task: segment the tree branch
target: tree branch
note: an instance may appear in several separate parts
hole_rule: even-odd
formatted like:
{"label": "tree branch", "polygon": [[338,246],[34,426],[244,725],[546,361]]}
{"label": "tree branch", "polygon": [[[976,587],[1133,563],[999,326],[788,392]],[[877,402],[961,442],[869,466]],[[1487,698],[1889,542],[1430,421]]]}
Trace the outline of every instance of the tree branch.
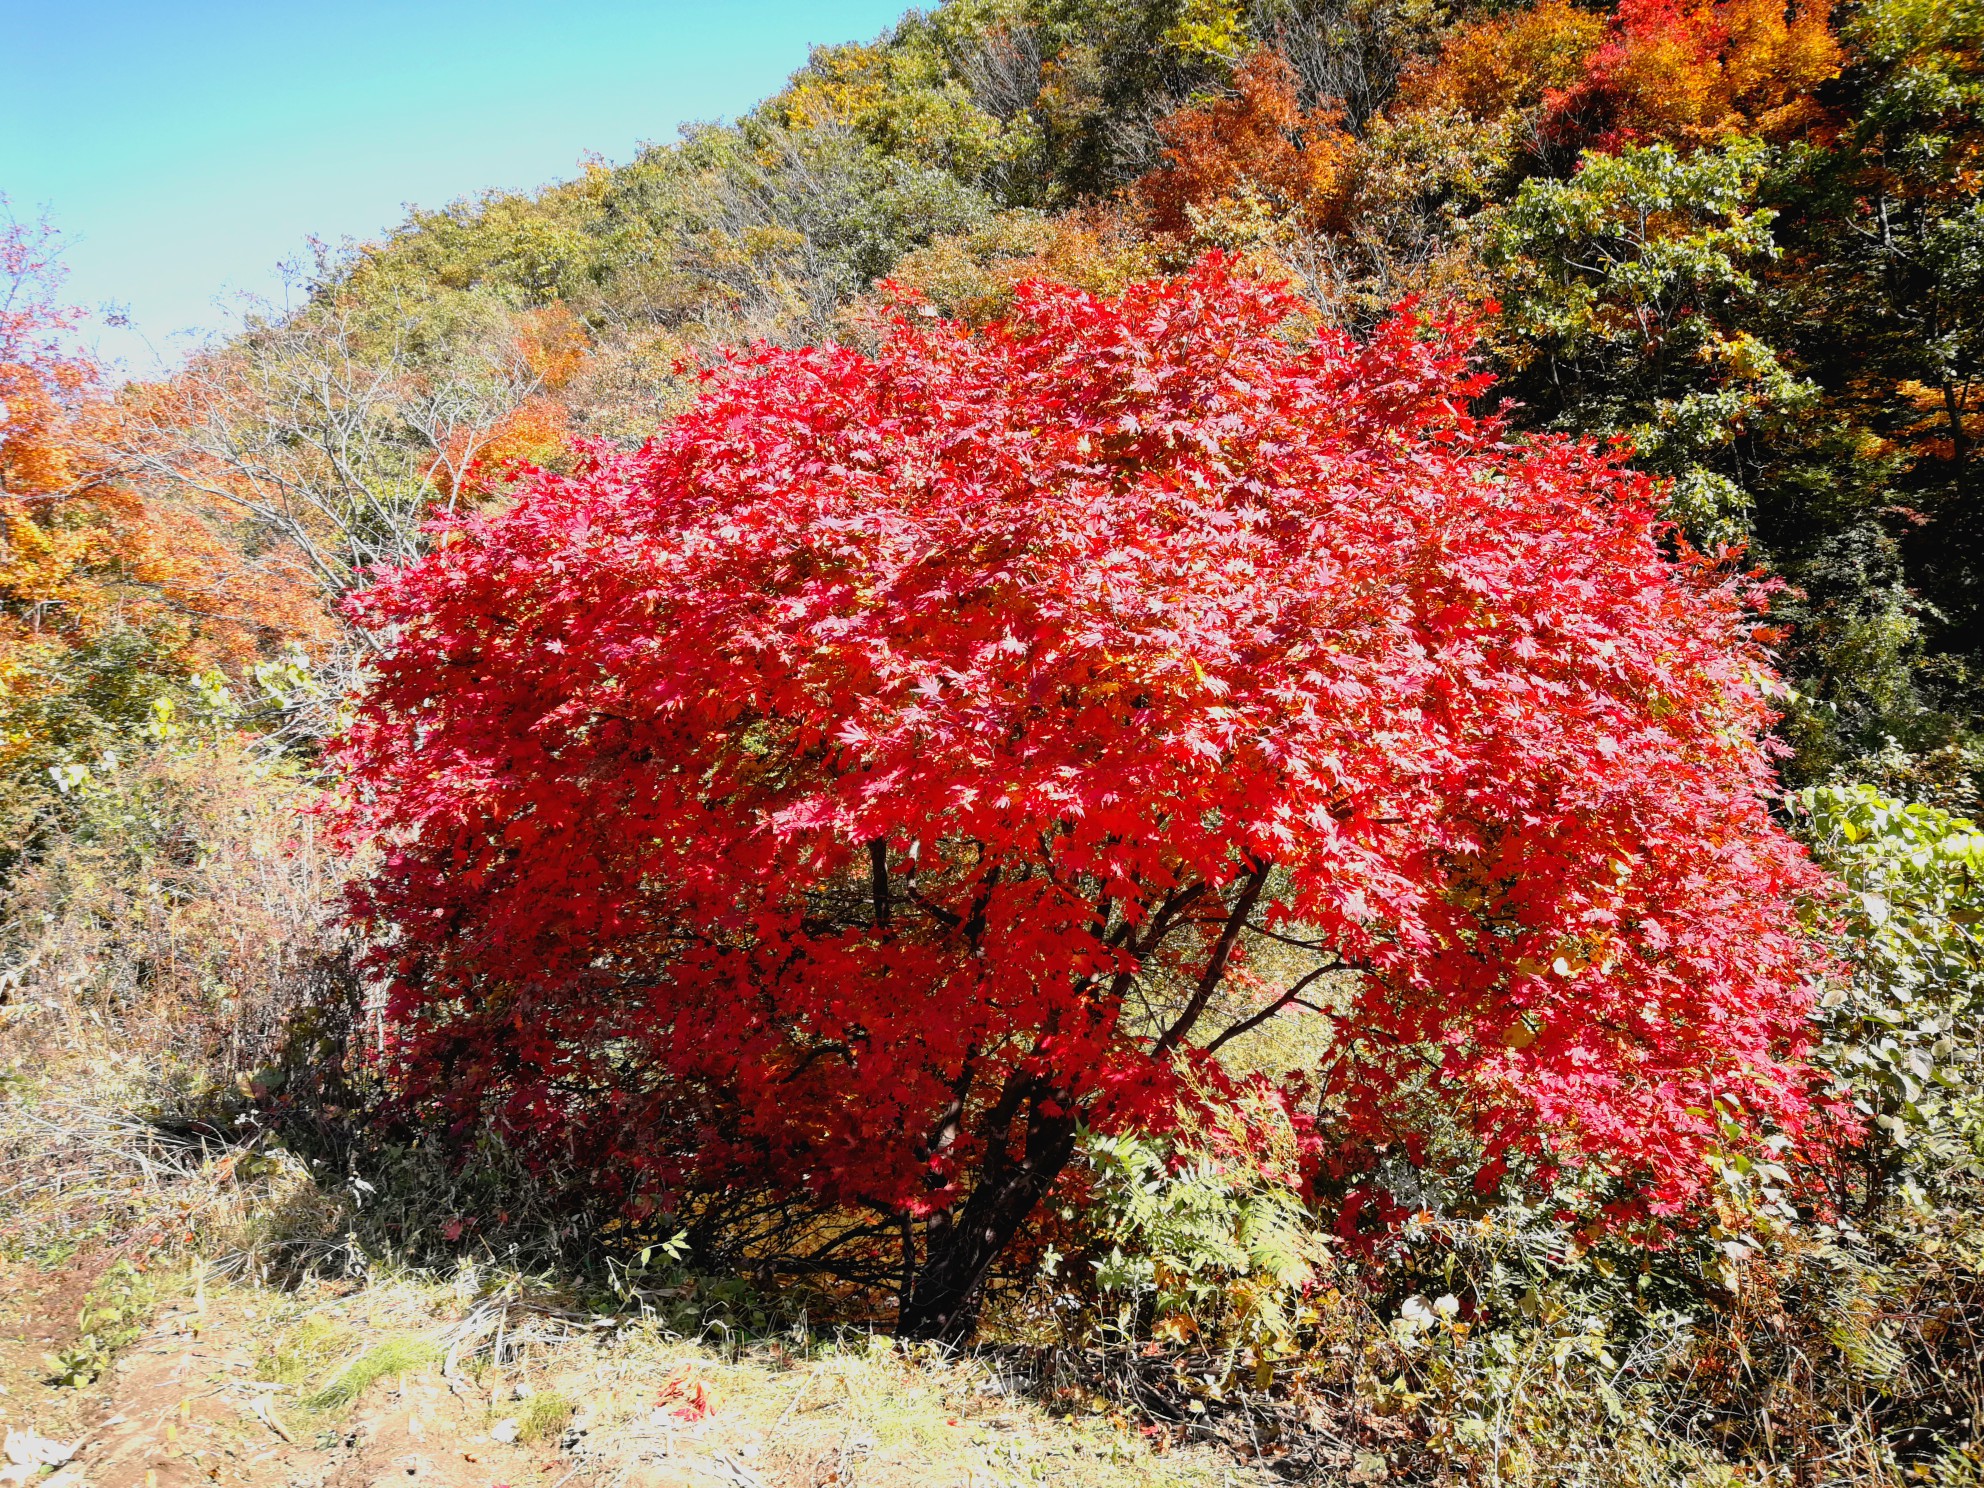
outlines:
{"label": "tree branch", "polygon": [[[1289,1006],[1301,1002],[1300,993],[1328,971],[1339,969],[1342,963],[1334,962],[1328,965],[1317,968],[1300,979],[1269,1006],[1226,1029],[1206,1046],[1205,1053],[1214,1053],[1231,1040],[1259,1026]],[[1322,1012],[1312,1004],[1300,1004]]]}
{"label": "tree branch", "polygon": [[867,846],[870,861],[873,910],[873,923],[877,928],[886,927],[890,919],[890,893],[887,862],[887,840],[878,837],[870,841]]}
{"label": "tree branch", "polygon": [[1264,863],[1248,875],[1208,960],[1207,966],[1186,1008],[1153,1048],[1153,1057],[1161,1057],[1178,1044],[1196,1023],[1223,977],[1234,946],[1265,886],[1271,867],[1271,863]]}

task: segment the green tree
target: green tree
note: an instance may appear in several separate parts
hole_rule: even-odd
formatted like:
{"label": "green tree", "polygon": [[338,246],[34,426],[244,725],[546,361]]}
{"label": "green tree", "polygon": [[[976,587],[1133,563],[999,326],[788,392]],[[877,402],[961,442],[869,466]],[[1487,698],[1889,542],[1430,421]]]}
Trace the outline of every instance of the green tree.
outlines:
{"label": "green tree", "polygon": [[1484,255],[1505,309],[1499,327],[1506,388],[1526,407],[1525,419],[1549,428],[1630,439],[1639,464],[1671,479],[1670,511],[1698,545],[1741,544],[1791,583],[1779,606],[1794,686],[1785,733],[1798,749],[1789,771],[1800,781],[1874,778],[1906,794],[1967,801],[1974,763],[1964,749],[1964,668],[1930,643],[1940,615],[1927,603],[1894,511],[1898,457],[1831,380],[1828,350],[1814,373],[1811,337],[1800,329],[1801,284],[1778,241],[1785,173],[1766,146],[1743,138],[1688,154],[1666,144],[1587,154],[1569,179],[1531,178],[1483,217]]}
{"label": "green tree", "polygon": [[1765,162],[1761,145],[1742,140],[1688,156],[1665,144],[1586,156],[1570,179],[1531,178],[1488,217],[1485,255],[1500,294],[1510,388],[1547,427],[1630,438],[1641,464],[1673,479],[1672,508],[1699,543],[1732,542],[1751,536],[1754,495],[1746,483],[1746,442],[1810,408],[1816,393],[1753,329],[1761,283],[1757,272],[1777,251],[1771,230],[1775,213],[1757,203],[1757,187]]}
{"label": "green tree", "polygon": [[1801,329],[1801,355],[1834,404],[1894,450],[1894,501],[1914,512],[1907,556],[1913,576],[1935,607],[1932,641],[1936,649],[1966,658],[1973,671],[1984,646],[1984,509],[1980,504],[1977,448],[1984,406],[1984,205],[1979,198],[1979,172],[1984,169],[1984,5],[1974,0],[1866,0],[1844,31],[1857,60],[1845,76],[1845,126],[1793,154],[1781,185],[1787,231],[1786,294]]}

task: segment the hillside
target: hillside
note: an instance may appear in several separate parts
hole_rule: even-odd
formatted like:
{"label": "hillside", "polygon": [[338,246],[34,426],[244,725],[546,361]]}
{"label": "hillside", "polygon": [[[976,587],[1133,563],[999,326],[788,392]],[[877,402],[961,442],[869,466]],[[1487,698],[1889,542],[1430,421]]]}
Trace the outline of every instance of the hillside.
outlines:
{"label": "hillside", "polygon": [[[0,230],[0,1420],[80,1447],[75,1464],[0,1465],[0,1482],[1962,1484],[1984,1474],[1984,6],[1978,0],[948,0],[868,44],[821,48],[750,113],[527,193],[495,190],[411,214],[380,241],[318,249],[295,308],[247,315],[236,332],[158,382],[112,386],[77,350],[50,229]],[[1119,1082],[1188,1115],[1114,1125],[1026,1096],[1068,1127],[1046,1196],[1017,1220],[972,1305],[976,1334],[949,1350],[888,1340],[966,1187],[943,1164],[983,1041],[928,1058],[951,1135],[924,1141],[922,1192],[843,1183],[898,1064],[807,1106],[833,1061],[931,1035],[969,997],[910,993],[948,932],[983,933],[1002,827],[919,834],[903,794],[943,709],[996,698],[1025,627],[984,624],[992,660],[862,692],[988,591],[1170,563],[1154,606],[1054,693],[1013,683],[1024,706],[1004,734],[1043,733],[1055,698],[1080,698],[1068,779],[1119,701],[1221,724],[1269,697],[1308,718],[1383,692],[1388,672],[1324,685],[1331,643],[1250,694],[1227,630],[1191,631],[1221,584],[1282,625],[1303,603],[1378,633],[1428,590],[1444,536],[1491,577],[1461,575],[1436,624],[1593,627],[1545,661],[1517,647],[1435,650],[1462,677],[1317,756],[1362,790],[1305,810],[1394,855],[1338,920],[1287,863],[1223,844],[1220,873],[1070,881],[1108,958],[1160,944],[1175,904],[1232,910],[1196,992],[1197,963],[1110,964],[1142,1000],[1153,1056]],[[1352,561],[1297,545],[1277,592],[1219,543],[1266,507],[1198,531],[1172,499],[1208,479],[1179,449],[1248,450],[1263,468],[1335,471],[1336,408],[1427,401],[1380,436],[1347,421],[1366,507],[1330,495]],[[1051,333],[1072,386],[1135,317],[1165,398],[1213,354],[1172,336],[1163,304],[1223,306],[1232,386],[1181,398],[1163,438],[1028,382],[1024,350]],[[772,1009],[687,1078],[609,973],[709,935],[710,987]],[[1010,573],[950,493],[1006,493],[987,450],[1045,486],[1072,480],[1153,490],[1146,545],[1083,483],[1088,568],[1039,535]],[[1602,1004],[1590,988],[1657,915],[1784,936],[1798,1027],[1750,1037],[1743,979],[1690,946]],[[807,665],[672,732],[630,725],[595,687],[654,701],[811,604],[845,606],[800,644]],[[1615,687],[1627,745],[1683,740],[1631,783],[1552,699]],[[703,880],[658,848],[622,867],[627,832],[798,884],[796,908]],[[1506,1152],[1479,1114],[1546,1066],[1568,1089]],[[737,529],[697,502],[735,501],[790,551],[675,580]],[[1164,831],[1205,836],[1254,805],[1214,789],[1250,776],[1239,744]],[[1410,793],[1479,746],[1506,780],[1443,817]],[[1439,943],[1490,968],[1478,1024],[1458,981],[1371,970]],[[1591,543],[1501,562],[1545,501]],[[1637,920],[1573,899],[1676,864]],[[959,567],[868,623],[861,605],[913,589],[895,541]],[[1436,764],[1416,729],[1470,686],[1496,706],[1455,725]],[[1734,1060],[1716,1091],[1677,1096],[1686,1045]],[[790,1014],[784,970],[845,977],[826,1009]],[[895,738],[893,800],[835,754]],[[791,390],[861,410],[894,441],[879,454]],[[737,821],[833,822],[794,858]],[[1670,584],[1645,630],[1600,635],[1600,621]],[[1410,1070],[1390,1086],[1331,1082],[1362,1057]],[[1504,872],[1485,858],[1532,829],[1553,838]],[[834,569],[881,572],[829,600],[803,586]],[[1061,809],[1053,834],[1120,804],[1106,790]],[[819,495],[811,456],[883,518]],[[1414,499],[1436,531],[1371,537]],[[1605,526],[1650,490],[1659,522]]]}

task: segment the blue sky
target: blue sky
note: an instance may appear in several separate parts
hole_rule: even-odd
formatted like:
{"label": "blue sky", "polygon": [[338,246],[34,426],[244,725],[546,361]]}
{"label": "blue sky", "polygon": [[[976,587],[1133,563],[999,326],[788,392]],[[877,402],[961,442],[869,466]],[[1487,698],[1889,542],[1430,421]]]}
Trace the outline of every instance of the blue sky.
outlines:
{"label": "blue sky", "polygon": [[622,162],[645,140],[670,141],[682,122],[734,116],[780,85],[814,44],[873,39],[895,21],[907,0],[568,0],[561,4],[505,0],[346,0],[308,5],[268,0],[0,0],[0,186],[21,218],[47,211],[68,240],[69,299],[95,311],[121,304],[132,324],[122,331],[97,317],[87,334],[100,351],[139,375],[184,353],[188,335],[220,329],[236,296],[279,292],[278,264],[297,255],[309,236],[373,238],[401,218],[406,203],[435,206],[489,187],[528,188],[573,175],[587,151]]}

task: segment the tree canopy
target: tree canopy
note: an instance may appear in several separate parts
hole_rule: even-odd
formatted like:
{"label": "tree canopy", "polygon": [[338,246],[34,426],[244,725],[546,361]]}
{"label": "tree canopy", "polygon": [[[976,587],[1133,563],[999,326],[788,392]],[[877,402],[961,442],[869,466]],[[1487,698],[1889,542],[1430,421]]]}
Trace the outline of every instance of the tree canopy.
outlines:
{"label": "tree canopy", "polygon": [[502,517],[469,517],[358,603],[392,643],[344,747],[351,833],[388,844],[384,869],[354,891],[392,985],[397,1061],[410,1098],[620,1171],[649,1195],[735,1168],[921,1224],[926,1258],[904,1315],[910,1331],[955,1332],[977,1281],[1066,1163],[1078,1123],[1161,1129],[1184,1101],[1230,1098],[1237,1082],[1211,1055],[1276,1014],[1317,1020],[1319,1063],[1271,1076],[1286,1098],[1322,1089],[1339,1115],[1316,1158],[1417,1138],[1416,1101],[1461,1109],[1485,1189],[1507,1169],[1583,1171],[1607,1200],[1670,1213],[1699,1188],[1710,1143],[1802,1126],[1813,951],[1795,916],[1818,877],[1768,814],[1770,680],[1749,577],[1665,552],[1655,486],[1586,442],[1511,433],[1469,410],[1486,381],[1469,367],[1470,325],[1403,312],[1358,343],[1214,256],[1186,277],[1135,285],[1114,301],[1042,284],[1021,286],[1012,316],[981,331],[909,315],[877,351],[767,349],[735,359],[652,445],[537,484]]}

